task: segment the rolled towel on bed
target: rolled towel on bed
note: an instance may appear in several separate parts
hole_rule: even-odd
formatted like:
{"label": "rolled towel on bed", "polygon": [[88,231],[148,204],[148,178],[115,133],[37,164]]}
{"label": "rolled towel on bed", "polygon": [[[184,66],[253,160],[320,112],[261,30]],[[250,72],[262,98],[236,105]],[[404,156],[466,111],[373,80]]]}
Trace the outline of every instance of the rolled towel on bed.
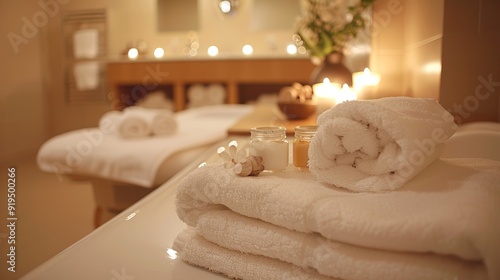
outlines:
{"label": "rolled towel on bed", "polygon": [[440,156],[443,147],[442,143],[452,135],[457,127],[453,121],[453,116],[433,99],[404,97],[389,97],[372,100],[344,102],[328,110],[318,117],[318,130],[310,145],[309,152],[309,168],[319,181],[331,184],[357,192],[378,192],[395,190],[403,185]]}
{"label": "rolled towel on bed", "polygon": [[164,109],[157,109],[145,108],[136,106],[132,106],[124,109],[124,113],[133,116],[139,116],[143,118],[147,122],[150,127],[150,133],[153,135],[170,135],[175,133],[177,129],[177,123],[175,115],[172,111]]}
{"label": "rolled towel on bed", "polygon": [[102,132],[106,133],[113,134],[120,137],[129,139],[134,138],[139,138],[148,136],[151,132],[150,127],[147,121],[142,117],[137,115],[131,114],[124,114],[123,112],[115,111],[111,111],[104,114],[100,119],[99,123],[99,127]]}
{"label": "rolled towel on bed", "polygon": [[105,133],[112,133],[123,138],[136,138],[145,137],[153,135],[169,135],[174,134],[177,130],[177,121],[174,113],[169,110],[144,108],[135,106],[125,108],[123,111],[111,111],[104,114],[99,121],[99,128]]}

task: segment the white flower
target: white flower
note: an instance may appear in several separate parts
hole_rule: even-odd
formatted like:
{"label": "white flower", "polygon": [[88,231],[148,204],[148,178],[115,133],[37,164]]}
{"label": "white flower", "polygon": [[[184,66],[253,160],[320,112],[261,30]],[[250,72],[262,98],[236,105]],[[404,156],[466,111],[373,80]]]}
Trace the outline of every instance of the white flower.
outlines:
{"label": "white flower", "polygon": [[232,140],[228,145],[228,148],[223,147],[219,147],[217,150],[217,154],[224,160],[224,167],[226,168],[230,168],[237,164],[238,163],[242,162],[247,156],[247,150],[243,149],[239,150],[239,152],[237,148],[238,144],[236,140]]}

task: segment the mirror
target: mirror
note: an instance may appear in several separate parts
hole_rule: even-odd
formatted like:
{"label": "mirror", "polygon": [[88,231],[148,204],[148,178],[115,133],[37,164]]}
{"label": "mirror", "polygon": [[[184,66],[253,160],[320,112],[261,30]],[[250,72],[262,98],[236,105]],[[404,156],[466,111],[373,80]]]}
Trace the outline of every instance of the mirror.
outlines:
{"label": "mirror", "polygon": [[254,0],[252,14],[251,12],[250,30],[255,31],[287,30],[293,30],[296,19],[301,13],[301,9],[300,0]]}
{"label": "mirror", "polygon": [[158,32],[165,32],[188,31],[199,30],[198,15],[198,7],[197,0],[157,0],[157,28]]}

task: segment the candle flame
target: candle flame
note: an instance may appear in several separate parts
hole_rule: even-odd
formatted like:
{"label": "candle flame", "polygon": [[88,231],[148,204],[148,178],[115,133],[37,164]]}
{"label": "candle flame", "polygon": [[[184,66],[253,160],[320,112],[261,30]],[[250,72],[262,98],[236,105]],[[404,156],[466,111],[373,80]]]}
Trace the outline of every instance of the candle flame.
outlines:
{"label": "candle flame", "polygon": [[330,84],[330,82],[329,78],[324,78],[323,83],[326,84]]}
{"label": "candle flame", "polygon": [[364,70],[364,74],[369,76],[371,73],[369,69],[370,68],[365,68]]}

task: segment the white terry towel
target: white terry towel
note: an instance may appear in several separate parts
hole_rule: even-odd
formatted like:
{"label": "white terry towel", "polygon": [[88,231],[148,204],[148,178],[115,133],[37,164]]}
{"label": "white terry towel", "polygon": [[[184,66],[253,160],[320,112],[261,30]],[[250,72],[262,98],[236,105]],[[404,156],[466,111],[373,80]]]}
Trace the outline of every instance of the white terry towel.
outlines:
{"label": "white terry towel", "polygon": [[76,86],[78,90],[82,91],[86,91],[93,90],[97,89],[99,85],[100,69],[98,62],[80,62],[75,64],[73,70]]}
{"label": "white terry towel", "polygon": [[89,59],[96,58],[99,53],[99,30],[95,29],[83,29],[75,31],[73,38],[73,54],[75,58],[85,58]]}
{"label": "white terry towel", "polygon": [[222,273],[229,277],[237,279],[248,279],[271,280],[281,279],[292,280],[326,280],[331,278],[323,276],[312,269],[305,269],[274,259],[267,258],[262,256],[249,254],[243,254],[238,251],[225,248],[208,241],[195,233],[190,227],[179,234],[175,240],[173,245],[173,249],[179,252],[181,258],[191,264],[201,266],[215,272]]}
{"label": "white terry towel", "polygon": [[105,113],[101,118],[99,122],[99,128],[105,133],[111,133],[124,138],[137,138],[146,137],[152,135],[173,135],[177,130],[177,121],[174,113],[169,110],[161,109],[152,109],[135,106],[125,108],[122,112],[114,111]]}
{"label": "white terry towel", "polygon": [[175,133],[177,129],[177,121],[173,112],[169,110],[161,109],[155,109],[147,108],[136,106],[132,106],[124,109],[124,113],[134,116],[139,116],[143,118],[147,122],[150,127],[151,134],[156,135],[171,135]]}
{"label": "white terry towel", "polygon": [[126,114],[122,112],[116,111],[111,111],[106,113],[100,118],[99,123],[99,127],[103,133],[116,135],[117,136],[128,139],[136,138],[140,138],[148,136],[151,132],[150,127],[147,121],[142,117],[135,114]]}
{"label": "white terry towel", "polygon": [[442,143],[452,135],[457,127],[453,121],[453,117],[433,99],[404,97],[390,97],[373,100],[353,101],[341,103],[318,116],[318,130],[310,145],[309,152],[309,169],[320,181],[358,192],[373,192],[390,191],[399,188],[440,156],[443,148]]}
{"label": "white terry towel", "polygon": [[[327,186],[314,180],[310,173],[287,172],[282,174],[261,174],[256,177],[239,177],[219,165],[209,165],[195,170],[179,184],[177,196],[177,212],[181,220],[196,228],[196,233],[205,239],[224,248],[280,260],[301,267],[313,267],[321,274],[344,279],[500,279],[500,186],[500,162],[483,159],[440,159],[432,164],[397,191],[381,193],[357,193]],[[188,262],[211,269],[216,269],[199,257],[196,262],[191,258]],[[184,259],[182,250],[179,255]]]}

